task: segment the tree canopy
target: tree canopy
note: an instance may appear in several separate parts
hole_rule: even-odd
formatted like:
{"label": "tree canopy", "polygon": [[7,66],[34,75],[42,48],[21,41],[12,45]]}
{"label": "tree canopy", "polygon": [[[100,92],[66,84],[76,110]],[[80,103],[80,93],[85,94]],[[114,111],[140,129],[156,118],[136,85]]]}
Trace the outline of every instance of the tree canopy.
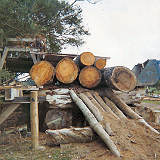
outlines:
{"label": "tree canopy", "polygon": [[58,52],[67,45],[78,46],[82,45],[84,43],[83,38],[84,35],[89,35],[89,32],[85,28],[83,24],[82,11],[80,7],[75,5],[71,5],[67,2],[62,0],[63,1],[53,0],[0,0],[0,39],[1,41],[6,38],[17,37],[34,37],[39,34],[43,34],[47,39],[47,41],[50,47],[50,50],[54,52]]}

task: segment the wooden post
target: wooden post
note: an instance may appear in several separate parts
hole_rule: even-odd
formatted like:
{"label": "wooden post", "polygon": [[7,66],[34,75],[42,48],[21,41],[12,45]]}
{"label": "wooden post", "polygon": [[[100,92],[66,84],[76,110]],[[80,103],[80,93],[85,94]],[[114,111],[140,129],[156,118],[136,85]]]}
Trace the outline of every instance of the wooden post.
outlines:
{"label": "wooden post", "polygon": [[33,149],[39,149],[39,125],[38,110],[38,91],[31,91],[30,100],[30,113],[31,127],[32,141],[32,145]]}

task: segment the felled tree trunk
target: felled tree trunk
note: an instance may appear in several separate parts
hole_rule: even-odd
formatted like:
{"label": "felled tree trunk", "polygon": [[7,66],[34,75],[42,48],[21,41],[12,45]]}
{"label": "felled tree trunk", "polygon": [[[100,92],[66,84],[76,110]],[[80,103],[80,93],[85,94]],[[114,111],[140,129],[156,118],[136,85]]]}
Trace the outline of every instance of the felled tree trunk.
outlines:
{"label": "felled tree trunk", "polygon": [[73,60],[69,58],[62,58],[64,59],[60,60],[56,67],[56,78],[61,82],[65,84],[67,84],[71,83],[76,79],[78,75],[78,71],[79,71],[77,66]]}
{"label": "felled tree trunk", "polygon": [[95,55],[94,57],[93,53],[89,52],[84,52],[82,53],[74,59],[75,63],[81,68],[85,66],[90,66],[94,64],[95,60]]}
{"label": "felled tree trunk", "polygon": [[79,81],[82,86],[90,89],[93,88],[94,88],[100,84],[101,80],[101,72],[96,68],[92,66],[87,66],[81,70],[79,76]]}
{"label": "felled tree trunk", "polygon": [[107,90],[106,93],[107,97],[111,99],[109,100],[112,100],[123,112],[131,118],[138,120],[138,121],[147,127],[154,132],[158,134],[160,134],[160,133],[151,126],[140,116],[135,112],[126,104],[117,96],[116,95],[112,90]]}
{"label": "felled tree trunk", "polygon": [[100,112],[99,110],[91,101],[85,94],[81,93],[80,92],[79,96],[88,107],[92,113],[96,118],[99,122],[103,120],[103,116]]}
{"label": "felled tree trunk", "polygon": [[75,93],[73,90],[70,90],[70,94],[73,100],[77,105],[80,109],[84,115],[86,119],[90,125],[91,127],[101,138],[111,151],[112,153],[118,157],[120,157],[120,153],[117,148],[116,146],[110,138],[108,134],[105,131],[100,123],[98,123],[98,122],[94,116],[83,102]]}
{"label": "felled tree trunk", "polygon": [[50,145],[57,145],[71,143],[84,143],[93,141],[96,137],[96,136],[90,127],[86,127],[82,128],[67,128],[56,130],[47,130],[44,132],[48,135],[47,140],[47,144]]}
{"label": "felled tree trunk", "polygon": [[119,119],[119,118],[109,107],[108,105],[107,107],[107,105],[99,95],[96,91],[95,93],[94,91],[93,96],[102,107],[105,111],[111,114],[117,119]]}
{"label": "felled tree trunk", "polygon": [[106,66],[106,59],[104,58],[98,58],[97,60],[96,58],[94,65],[97,69],[101,70],[102,69]]}
{"label": "felled tree trunk", "polygon": [[132,71],[125,67],[119,66],[114,67],[106,68],[102,71],[103,75],[103,82],[104,80],[103,84],[104,84],[110,88],[118,90],[127,92],[133,90],[135,88],[136,84],[136,77]]}
{"label": "felled tree trunk", "polygon": [[[96,112],[96,114],[97,115],[97,113],[100,113],[101,117],[103,116],[104,117],[108,115],[103,114],[105,111],[102,106],[93,96],[90,92],[85,92],[85,94],[87,97],[87,99],[85,99],[85,102],[83,98],[81,98],[86,104],[89,109],[90,107],[95,106],[93,107],[99,110]],[[109,135],[113,135],[113,132],[111,128],[109,123],[103,118],[100,122],[105,130],[108,134]],[[115,117],[116,115],[114,116],[112,113],[112,111],[108,113],[112,114],[116,119],[117,118],[119,117]],[[98,121],[97,116],[96,116],[95,116],[95,117]]]}
{"label": "felled tree trunk", "polygon": [[142,117],[140,116],[136,113],[126,104],[111,90],[109,89],[105,91],[107,97],[113,102],[127,115],[131,118],[135,119],[139,119]]}
{"label": "felled tree trunk", "polygon": [[54,78],[55,72],[55,70],[51,63],[50,63],[47,61],[42,61],[40,62],[39,62],[32,66],[32,67],[29,73],[30,73],[30,75],[32,79],[36,84],[37,86],[41,86],[45,84],[49,81]]}
{"label": "felled tree trunk", "polygon": [[103,98],[105,102],[116,115],[121,119],[126,119],[127,118],[121,110],[110,100],[106,97]]}

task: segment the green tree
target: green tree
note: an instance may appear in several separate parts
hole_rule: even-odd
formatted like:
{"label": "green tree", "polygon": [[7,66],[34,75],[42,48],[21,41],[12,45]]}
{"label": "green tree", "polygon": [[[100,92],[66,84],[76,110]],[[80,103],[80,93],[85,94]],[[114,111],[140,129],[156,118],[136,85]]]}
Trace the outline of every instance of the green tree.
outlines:
{"label": "green tree", "polygon": [[42,34],[46,36],[49,45],[52,52],[58,52],[67,45],[75,46],[79,46],[84,43],[83,38],[84,35],[90,35],[83,25],[82,11],[80,7],[74,4],[74,3],[70,5],[67,1],[49,0],[0,0],[0,30],[3,34],[3,37],[0,37],[1,42],[4,37],[24,37],[28,36],[33,37],[38,34]]}

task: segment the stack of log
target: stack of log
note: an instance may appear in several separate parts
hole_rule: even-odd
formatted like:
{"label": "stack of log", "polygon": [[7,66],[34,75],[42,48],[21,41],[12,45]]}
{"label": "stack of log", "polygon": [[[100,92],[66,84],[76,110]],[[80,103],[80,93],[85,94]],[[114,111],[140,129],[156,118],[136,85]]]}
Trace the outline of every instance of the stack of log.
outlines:
{"label": "stack of log", "polygon": [[[38,86],[43,85],[51,79],[56,78],[60,82],[64,84],[68,84],[72,83],[77,79],[82,87],[90,89],[96,88],[96,90],[84,90],[82,91],[70,89],[69,91],[71,99],[74,103],[74,106],[78,107],[83,114],[90,127],[84,128],[75,128],[55,130],[47,130],[46,133],[52,136],[52,140],[48,141],[51,142],[55,145],[66,143],[79,142],[87,142],[93,140],[95,136],[94,132],[101,138],[114,155],[118,157],[121,155],[117,147],[114,143],[111,138],[114,134],[110,125],[105,117],[110,116],[113,120],[118,121],[123,121],[129,118],[134,119],[140,123],[141,123],[157,134],[159,134],[159,132],[153,128],[140,116],[135,112],[123,101],[114,93],[112,89],[128,92],[134,89],[136,85],[136,78],[132,71],[125,67],[121,66],[110,67],[106,67],[106,59],[96,59],[94,55],[90,52],[84,52],[79,56],[78,56],[73,60],[66,57],[59,61],[55,68],[46,62],[44,61],[40,62],[32,67],[30,74],[32,78]],[[54,123],[57,120],[53,120],[47,123],[48,126]],[[45,64],[43,68],[42,62]],[[63,121],[62,117],[59,121]]]}
{"label": "stack of log", "polygon": [[96,58],[93,53],[89,52],[84,52],[78,56],[73,60],[67,57],[60,60],[56,66],[57,67],[53,67],[53,65],[46,61],[43,61],[39,62],[32,67],[30,71],[31,78],[33,79],[38,86],[41,86],[45,84],[49,81],[55,79],[64,84],[68,84],[73,83],[77,78],[81,86],[82,86],[89,89],[92,89],[98,86],[103,85],[119,90],[124,91],[130,91],[134,89],[136,85],[136,78],[132,71],[125,67],[121,66],[110,67],[106,67],[106,59],[104,58]]}

